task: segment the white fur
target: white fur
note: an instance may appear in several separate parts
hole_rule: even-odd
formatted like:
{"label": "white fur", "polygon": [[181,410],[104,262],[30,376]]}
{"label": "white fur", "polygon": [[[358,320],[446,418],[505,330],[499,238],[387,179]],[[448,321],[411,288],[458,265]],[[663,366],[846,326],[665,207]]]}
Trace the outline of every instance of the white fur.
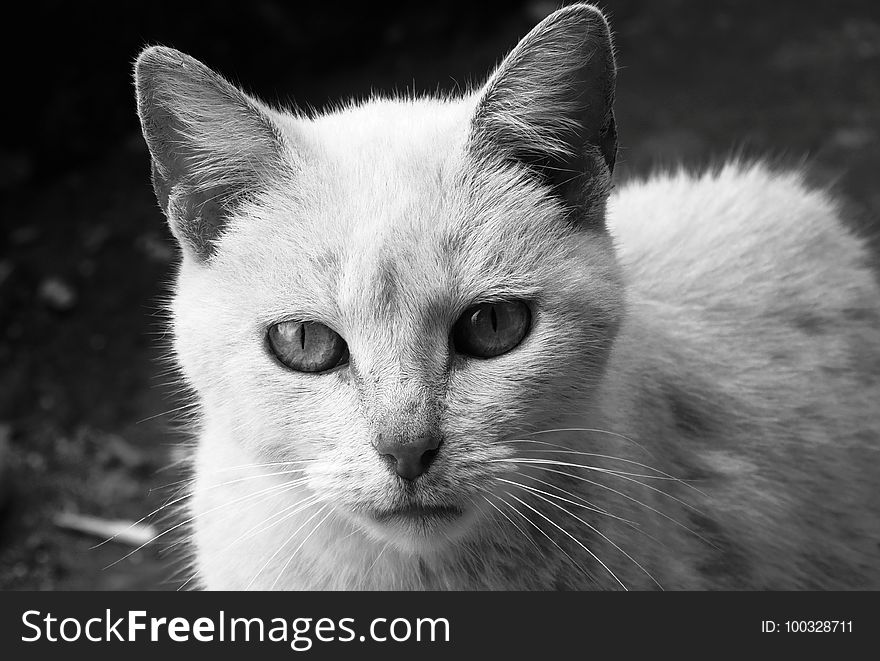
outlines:
{"label": "white fur", "polygon": [[[374,99],[310,119],[254,106],[272,121],[284,166],[233,209],[209,260],[185,252],[173,304],[174,347],[186,381],[199,395],[201,415],[191,512],[197,583],[208,588],[353,589],[619,587],[878,587],[877,417],[880,295],[864,243],[846,230],[830,196],[807,188],[798,175],[735,162],[703,175],[675,172],[620,186],[607,203],[607,227],[572,228],[567,210],[526,168],[471,153],[482,93],[448,99]],[[477,302],[512,299],[534,303],[534,326],[519,348],[489,361],[449,356],[449,329],[465,309]],[[321,321],[346,338],[352,366],[321,376],[283,368],[265,347],[266,327],[288,319]],[[371,446],[377,432],[388,424],[404,430],[431,414],[440,416],[444,445],[431,469],[407,491]],[[425,504],[458,504],[468,513],[450,524],[381,524],[363,513],[409,500]],[[557,152],[560,130],[551,128],[544,147]],[[517,140],[545,140],[529,128]]]}
{"label": "white fur", "polygon": [[[838,366],[841,378],[851,383],[858,374],[847,355],[862,342],[866,358],[878,355],[877,329],[841,327],[846,309],[877,309],[878,293],[861,243],[839,226],[834,205],[823,194],[805,189],[796,175],[777,175],[761,167],[728,165],[717,173],[697,178],[681,173],[623,187],[609,202],[609,221],[628,284],[631,313],[615,344],[634,353],[611,361],[627,366],[606,381],[628,391],[615,393],[614,410],[623,412],[659,379],[652,369],[659,361],[666,378],[688,380],[692,371],[732,392],[725,418],[736,420],[740,405],[761,412],[748,422],[771,441],[774,428],[801,407],[818,407],[839,421],[825,432],[844,444],[861,430],[876,430],[874,390],[850,383],[836,387],[837,395],[825,394],[829,378],[822,366]],[[344,505],[349,478],[336,477],[340,467],[358,466],[357,490],[379,499],[387,477],[360,429],[357,396],[331,380],[312,393],[299,383],[305,377],[280,371],[261,349],[259,330],[240,320],[284,317],[301,289],[302,239],[310,234],[291,223],[287,235],[276,227],[273,241],[258,240],[267,225],[238,236],[221,255],[238,254],[235,260],[221,259],[209,269],[196,265],[182,275],[176,310],[182,364],[200,366],[191,378],[202,395],[207,416],[196,472],[199,478],[193,510],[203,513],[197,529],[201,577],[209,586],[246,587],[256,571],[255,558],[269,559],[317,508],[226,552],[229,541],[306,493],[324,493],[336,507]],[[384,534],[335,513],[281,573],[290,556],[282,552],[254,585],[283,587],[418,587],[420,555],[430,557],[445,540],[425,540],[427,547],[396,531]],[[391,227],[374,226],[365,234],[352,222],[350,238],[334,236],[353,248],[346,262],[355,276],[340,275],[339,300],[368,306],[355,285],[369,280],[379,254],[425,250],[414,262],[414,289],[423,295],[433,286],[455,289],[430,267],[430,225],[413,229],[420,217],[399,210]],[[250,473],[222,469],[280,455],[276,447],[263,454],[261,444],[279,434],[293,457],[312,456],[299,443],[298,434],[308,433],[309,449],[333,437],[347,440],[313,467],[311,487],[257,507],[223,507],[233,498],[267,487],[271,480],[255,480],[212,491],[208,485]],[[483,375],[461,377],[474,411],[491,416],[492,427],[523,413],[500,372],[540,373],[553,358],[529,358],[528,352]],[[345,333],[355,350],[382,364],[388,355],[405,355],[417,337],[383,338],[388,328],[381,325],[368,340]],[[591,415],[585,411],[571,426],[604,427],[660,448],[659,440],[613,410]],[[840,325],[820,344],[770,317],[804,309]],[[707,469],[744,481],[749,460],[738,454],[712,459],[706,454]],[[358,204],[345,197],[354,208],[393,206],[412,211],[405,193]],[[391,393],[405,392],[406,374],[392,362],[382,368]],[[545,288],[557,288],[571,275],[552,270],[549,259],[537,266]],[[559,324],[545,335],[543,351],[557,351],[571,332]],[[579,275],[587,300],[602,293],[591,273]],[[470,274],[462,267],[461,282],[486,284],[487,274]],[[795,480],[777,485],[785,498],[797,494]],[[345,314],[326,312],[319,317],[342,325]],[[506,223],[516,222],[514,204],[499,216]],[[356,318],[343,328],[369,328],[369,321]],[[375,187],[352,184],[348,189],[376,195]],[[856,501],[854,507],[876,512],[876,503]],[[308,525],[287,545],[297,549]],[[308,429],[284,439],[285,427]],[[583,449],[582,440],[553,438]],[[779,499],[761,483],[761,497]],[[405,248],[393,242],[395,235],[407,236]],[[779,362],[773,354],[789,352],[789,362]],[[544,229],[533,234],[536,241],[548,241]],[[223,350],[203,353],[222,339]],[[827,487],[817,479],[812,487],[823,493]],[[775,433],[779,441],[790,438],[790,433]],[[660,419],[646,424],[662,430]],[[190,348],[184,337],[198,338]]]}

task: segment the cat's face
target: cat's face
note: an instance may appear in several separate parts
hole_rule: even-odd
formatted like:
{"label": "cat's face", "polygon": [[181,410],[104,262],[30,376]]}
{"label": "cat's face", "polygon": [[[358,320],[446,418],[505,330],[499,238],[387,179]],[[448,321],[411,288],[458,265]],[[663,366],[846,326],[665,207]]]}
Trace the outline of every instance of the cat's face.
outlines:
{"label": "cat's face", "polygon": [[[590,375],[598,376],[618,317],[617,282],[607,235],[570,227],[558,202],[513,167],[481,171],[464,152],[464,127],[454,125],[460,114],[411,104],[392,104],[365,113],[428,113],[449,123],[432,134],[401,132],[400,122],[359,135],[354,129],[369,121],[356,110],[309,125],[313,145],[306,193],[301,178],[279,186],[234,218],[210,265],[185,264],[175,306],[178,353],[190,378],[211,406],[222,408],[241,444],[262,461],[304,461],[309,488],[332,502],[338,511],[392,540],[424,539],[433,544],[472,521],[484,489],[492,489],[492,477],[510,468],[497,460],[521,451],[516,434],[558,424],[566,412],[584,407]],[[492,358],[469,356],[452,340],[453,326],[470,307],[493,302],[522,302],[530,312],[527,333],[513,349]],[[337,332],[348,346],[349,361],[322,372],[302,372],[282,364],[266,339],[273,323],[315,321]],[[415,480],[401,479],[374,446],[382,434],[416,435],[425,430],[443,440],[430,467]]]}
{"label": "cat's face", "polygon": [[[517,468],[503,459],[524,454],[519,434],[556,426],[584,411],[613,339],[623,303],[610,241],[602,226],[609,162],[606,143],[567,145],[564,140],[587,140],[591,130],[574,131],[557,117],[524,133],[531,138],[550,131],[539,146],[515,141],[518,123],[510,124],[511,99],[534,68],[527,45],[481,93],[451,101],[377,101],[313,119],[279,115],[223,87],[218,99],[181,118],[173,144],[207,135],[205,126],[192,126],[192,115],[202,113],[202,124],[220,120],[222,103],[233,97],[234,134],[190,152],[174,149],[164,164],[155,152],[170,140],[154,137],[154,182],[186,252],[173,305],[176,351],[186,376],[199,393],[205,413],[225,420],[230,435],[258,462],[288,462],[302,472],[304,488],[371,535],[423,553],[475,529],[498,480]],[[476,356],[455,333],[456,325],[482,304],[492,324],[519,323],[516,335],[498,355]],[[310,342],[333,336],[346,350],[318,371],[304,371],[280,359],[273,332],[286,323],[303,353]],[[202,80],[209,75],[185,59],[165,75],[177,85],[175,103],[185,96],[217,94]],[[402,446],[432,438],[417,474],[402,476],[387,438]],[[148,143],[155,128],[143,106],[158,99],[167,123],[170,91],[159,89],[141,97]],[[590,162],[574,190],[556,173]],[[566,109],[562,91],[548,90],[547,108]],[[296,335],[299,322],[320,325],[322,335]],[[223,171],[223,147],[235,169]],[[257,160],[263,170],[240,177]]]}

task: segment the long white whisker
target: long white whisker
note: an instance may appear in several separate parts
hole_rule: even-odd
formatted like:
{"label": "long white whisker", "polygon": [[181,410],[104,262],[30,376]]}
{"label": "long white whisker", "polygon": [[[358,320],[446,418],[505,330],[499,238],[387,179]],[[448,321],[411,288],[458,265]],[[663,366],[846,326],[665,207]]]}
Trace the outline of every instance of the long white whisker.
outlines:
{"label": "long white whisker", "polygon": [[630,527],[641,535],[666,548],[668,546],[652,535],[646,532],[638,522],[614,515],[607,511],[600,508],[591,502],[572,492],[564,489],[550,482],[541,479],[536,476],[526,472],[516,471],[515,474],[534,481],[561,492],[566,495],[571,497],[580,502],[583,508],[603,514],[620,521]]}
{"label": "long white whisker", "polygon": [[567,496],[577,499],[573,501],[567,498],[551,494],[546,494],[564,500],[579,507],[596,513],[600,515],[609,517],[627,524],[638,527],[636,523],[622,517],[612,514],[606,510],[598,508],[588,501],[575,494],[549,482],[542,480],[537,477],[521,471],[516,471],[515,474],[538,482],[550,488],[560,491]]}
{"label": "long white whisker", "polygon": [[[298,460],[248,464],[242,464],[237,466],[227,467],[208,472],[201,471],[200,476],[212,475],[233,470],[260,468],[274,466],[282,466],[304,464],[310,463],[314,460],[307,459],[305,460]],[[197,482],[197,477],[191,477],[151,488],[149,492],[157,491],[182,484]]]}
{"label": "long white whisker", "polygon": [[551,465],[578,468],[608,474],[623,480],[629,481],[656,492],[673,500],[697,513],[705,516],[705,514],[692,505],[666,492],[651,485],[645,484],[633,478],[633,474],[580,464],[546,459],[528,458],[515,458],[487,460],[490,462],[500,463],[506,461],[513,463],[517,463],[537,465]]}
{"label": "long white whisker", "polygon": [[577,503],[522,484],[500,478],[500,480],[515,485],[532,492],[539,498],[568,514],[610,543],[613,547],[619,551],[631,561],[643,572],[663,591],[662,585],[639,563],[628,553],[594,526],[572,512],[558,504],[550,500],[546,496],[562,500],[577,505]]}
{"label": "long white whisker", "polygon": [[296,557],[297,553],[301,550],[308,540],[314,534],[333,512],[332,508],[314,527],[311,531],[302,541],[296,549],[292,552],[271,586],[269,590],[273,590],[292,561]]}
{"label": "long white whisker", "polygon": [[378,563],[380,559],[391,544],[390,540],[385,543],[385,544],[379,552],[374,560],[371,564],[366,570],[362,578],[362,582],[365,586],[367,580],[375,567]]}
{"label": "long white whisker", "polygon": [[608,486],[583,477],[566,472],[557,470],[543,466],[535,466],[536,469],[567,476],[587,483],[602,489],[610,491],[668,520],[674,524],[682,528],[713,548],[717,549],[716,545],[695,531],[663,512],[658,510],[627,494]]}
{"label": "long white whisker", "polygon": [[650,451],[641,444],[629,437],[619,433],[601,429],[593,428],[584,428],[572,427],[570,428],[546,429],[528,433],[520,433],[521,436],[527,436],[545,434],[571,432],[588,432],[605,434],[610,436],[619,438],[629,442],[636,446],[648,454],[654,456]]}
{"label": "long white whisker", "polygon": [[[271,516],[262,520],[237,537],[234,541],[224,547],[221,552],[222,553],[246,538],[251,538],[279,525],[321,499],[319,495],[312,495],[304,498],[291,505],[285,507]],[[270,525],[265,525],[280,517],[281,518]]]}
{"label": "long white whisker", "polygon": [[[284,483],[285,488],[278,490],[267,490],[258,494],[245,505],[246,508],[251,508],[257,505],[273,498],[277,496],[293,490],[308,482],[307,478],[301,478],[289,481]],[[258,526],[275,517],[275,515],[257,524]],[[169,548],[175,546],[182,542],[175,542],[169,545]],[[204,513],[200,513],[193,518],[197,518]],[[297,502],[307,499],[314,496],[308,496],[304,499]],[[295,505],[284,508],[288,510]],[[258,531],[263,533],[263,530]]]}
{"label": "long white whisker", "polygon": [[225,472],[242,469],[267,467],[274,466],[280,466],[295,465],[313,463],[315,459],[298,459],[296,460],[290,460],[270,462],[249,464],[242,464],[234,466],[221,468],[211,472],[211,474]]}
{"label": "long white whisker", "polygon": [[169,533],[189,523],[202,516],[245,500],[255,498],[256,496],[269,491],[280,490],[286,488],[291,489],[291,483],[282,483],[260,491],[245,495],[245,496],[234,500],[225,502],[220,505],[216,506],[187,519],[163,531],[104,568],[106,570],[122,561]]}
{"label": "long white whisker", "polygon": [[328,507],[325,503],[321,508],[307,519],[291,534],[283,544],[281,544],[265,563],[260,568],[245,588],[245,591],[249,591],[259,576],[279,553],[295,538],[299,531]]}
{"label": "long white whisker", "polygon": [[529,541],[539,552],[543,552],[541,548],[537,544],[528,533],[527,533],[503,511],[494,504],[487,496],[483,495],[484,500],[488,503],[506,519]]}
{"label": "long white whisker", "polygon": [[[504,512],[485,495],[481,494],[484,500],[513,525],[536,549],[539,553],[543,553],[542,549],[536,543],[529,534],[528,534]],[[468,483],[469,485],[478,489],[488,494],[497,496],[490,491],[473,483]]]}
{"label": "long white whisker", "polygon": [[[570,465],[592,471],[618,476],[636,477],[652,479],[662,479],[660,480],[671,479],[660,476],[654,476],[628,472],[620,470],[585,464],[567,464]],[[509,458],[503,458],[488,460],[498,463],[506,461],[511,461],[523,463],[543,463],[559,465],[566,465],[565,462],[553,459],[544,459],[536,457],[513,457]]]}
{"label": "long white whisker", "polygon": [[138,425],[143,423],[163,416],[172,414],[186,409],[195,408],[198,403],[196,402],[190,402],[183,405],[145,418],[137,421],[134,424]]}
{"label": "long white whisker", "polygon": [[[572,558],[570,554],[566,551],[551,537],[543,529],[521,512],[513,505],[497,494],[489,492],[526,521],[535,528],[559,550],[569,561],[572,565],[583,573],[591,582],[595,582],[595,577],[588,572],[577,562]],[[504,493],[516,498],[509,491]]]}
{"label": "long white whisker", "polygon": [[[189,498],[198,493],[203,493],[207,491],[237,483],[251,480],[281,475],[285,475],[302,472],[305,469],[296,469],[289,471],[284,471],[250,476],[212,485],[203,489],[191,491],[184,495],[167,502],[158,508],[149,513],[133,523],[126,530],[129,530],[134,527],[163,510],[173,505]],[[125,530],[121,532],[91,547],[91,551],[115,539]]]}
{"label": "long white whisker", "polygon": [[549,523],[558,529],[571,539],[596,560],[614,579],[624,590],[629,590],[626,586],[602,560],[596,556],[594,552],[587,547],[579,540],[572,535],[566,530],[557,524],[542,513],[512,493],[509,493],[510,496],[532,511],[540,516]]}
{"label": "long white whisker", "polygon": [[661,470],[651,466],[635,461],[619,457],[596,453],[585,452],[572,450],[562,445],[528,439],[510,439],[505,442],[522,442],[540,444],[560,448],[559,450],[530,450],[530,452],[542,452],[577,455],[601,458],[627,463],[656,472],[657,476],[640,475],[633,473],[626,473],[618,471],[613,471],[625,475],[629,475],[637,477],[643,477],[651,479],[665,479],[677,482],[696,491],[702,495],[708,497],[707,494],[685,481]]}

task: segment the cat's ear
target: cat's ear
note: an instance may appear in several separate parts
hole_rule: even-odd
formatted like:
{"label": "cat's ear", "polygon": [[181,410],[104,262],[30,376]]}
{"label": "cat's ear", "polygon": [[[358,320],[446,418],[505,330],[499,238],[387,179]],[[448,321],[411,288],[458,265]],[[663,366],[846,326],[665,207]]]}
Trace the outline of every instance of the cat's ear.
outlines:
{"label": "cat's ear", "polygon": [[523,38],[492,75],[481,92],[472,122],[471,144],[478,152],[517,161],[529,167],[568,203],[585,204],[607,191],[616,158],[617,136],[613,108],[616,68],[611,35],[607,22],[599,10],[589,5],[572,5],[552,13]]}
{"label": "cat's ear", "polygon": [[152,176],[155,193],[174,234],[185,250],[200,261],[208,260],[215,252],[216,242],[236,204],[259,191],[269,175],[283,167],[283,142],[279,132],[263,106],[198,61],[176,50],[163,47],[149,47],[141,53],[135,62],[135,80],[138,112],[144,136],[152,158]]}

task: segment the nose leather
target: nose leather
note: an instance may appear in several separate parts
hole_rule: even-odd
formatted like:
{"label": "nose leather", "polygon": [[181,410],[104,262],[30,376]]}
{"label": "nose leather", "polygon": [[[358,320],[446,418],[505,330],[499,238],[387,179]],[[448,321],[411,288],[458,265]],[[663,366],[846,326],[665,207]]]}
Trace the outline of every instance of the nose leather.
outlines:
{"label": "nose leather", "polygon": [[373,444],[377,452],[389,461],[398,475],[405,480],[414,480],[424,473],[436,457],[441,440],[437,434],[427,434],[411,438],[403,438],[392,435],[379,435]]}

